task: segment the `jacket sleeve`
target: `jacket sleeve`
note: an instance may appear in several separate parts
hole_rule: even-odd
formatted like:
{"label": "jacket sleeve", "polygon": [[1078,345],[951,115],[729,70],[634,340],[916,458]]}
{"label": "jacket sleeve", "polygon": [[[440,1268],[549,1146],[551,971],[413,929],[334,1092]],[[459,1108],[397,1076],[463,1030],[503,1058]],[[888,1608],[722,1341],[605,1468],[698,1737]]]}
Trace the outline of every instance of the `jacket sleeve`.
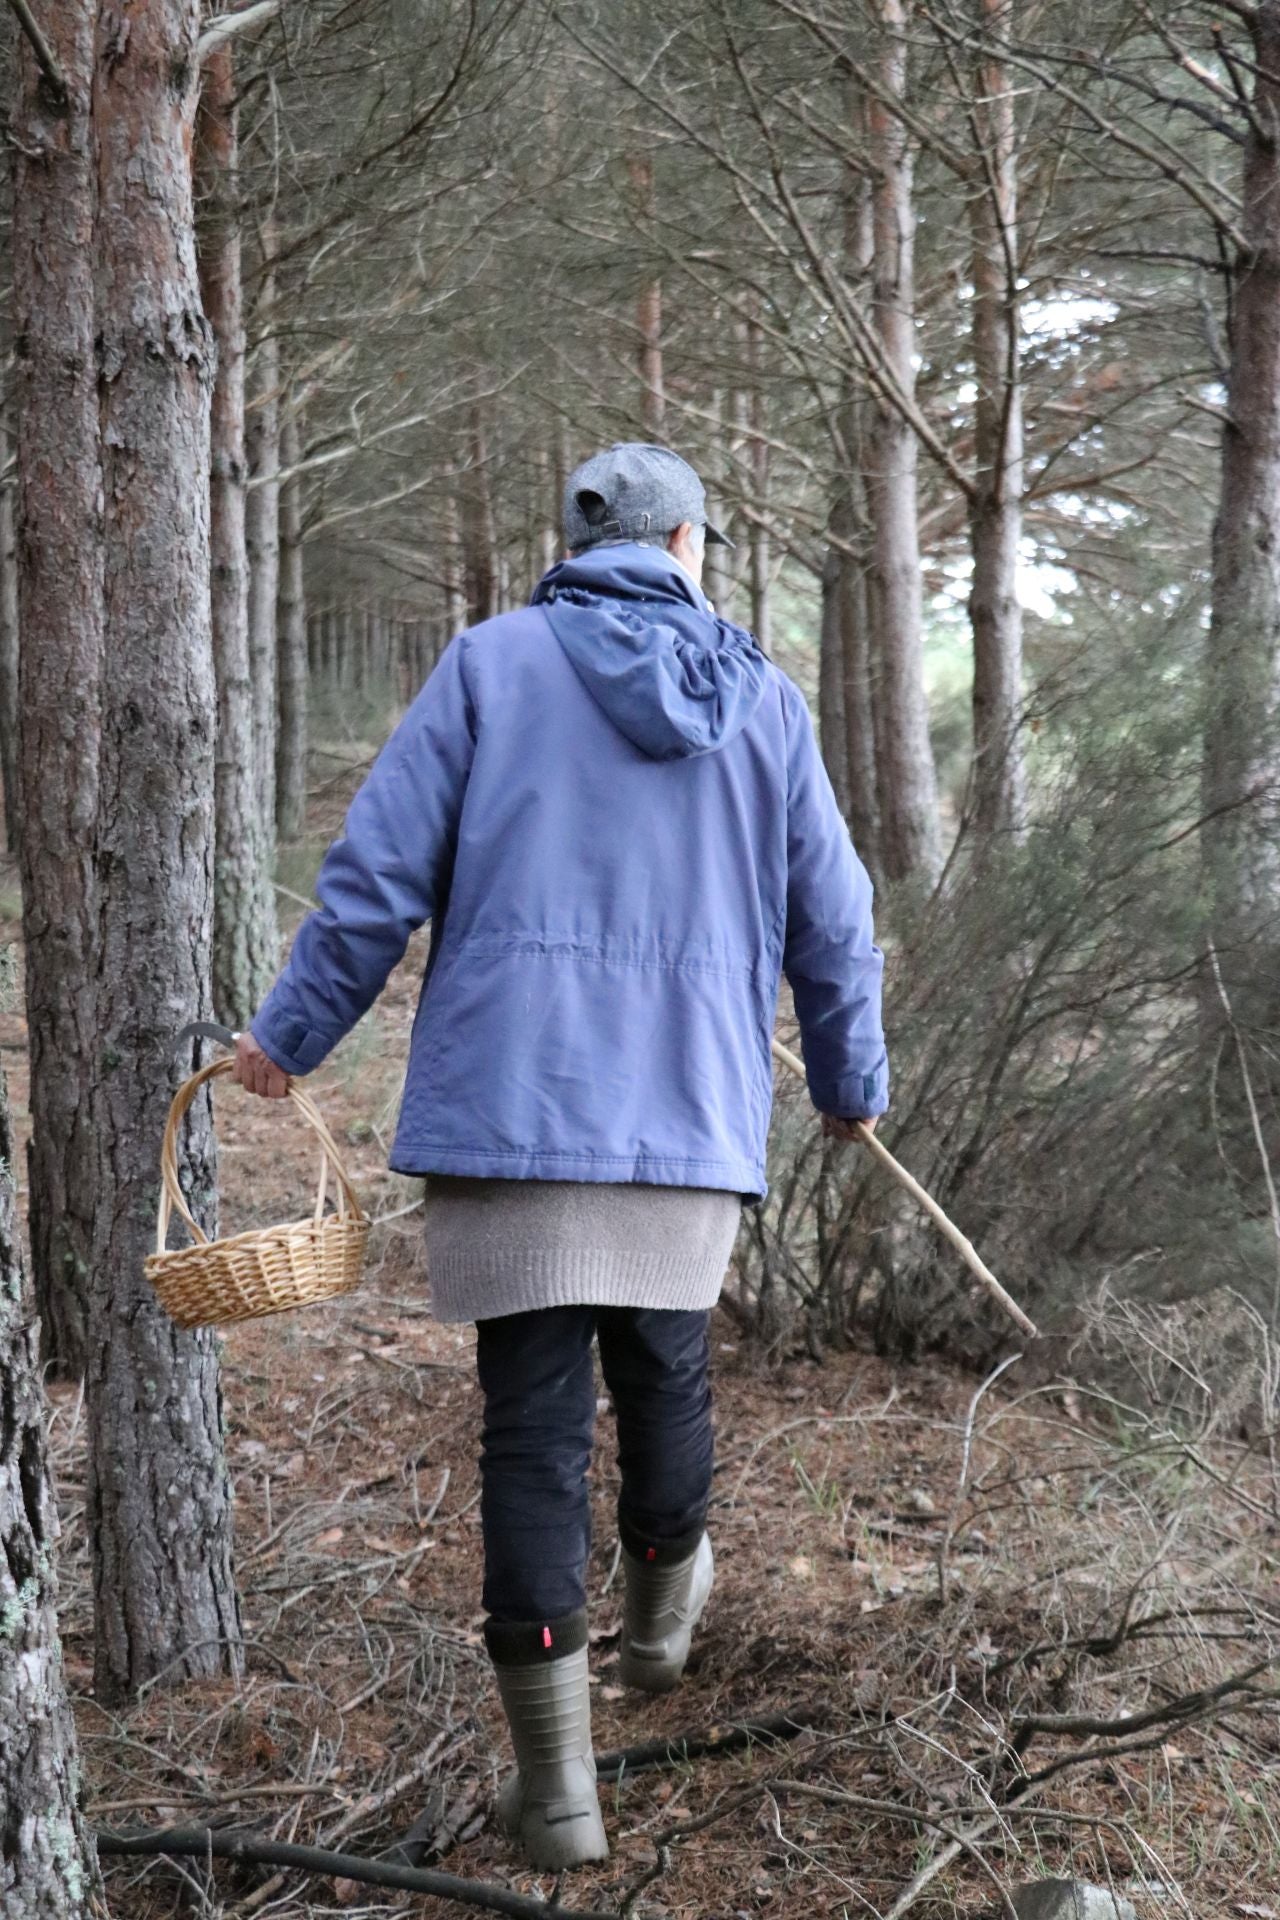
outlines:
{"label": "jacket sleeve", "polygon": [[342,836],[328,849],[315,888],[322,905],[302,923],[286,965],[251,1024],[254,1037],[277,1065],[294,1074],[310,1073],[370,1007],[405,950],[411,933],[435,912],[448,887],[476,735],[476,714],[464,672],[464,635],[452,641],[412,706],[385,746],[350,807]]}
{"label": "jacket sleeve", "polygon": [[819,1111],[852,1119],[878,1116],[888,1107],[888,1067],[881,1020],[882,953],[874,943],[871,880],[854,849],[820,756],[811,715],[797,692],[788,701],[788,885],[783,967],[792,989],[811,1099]]}

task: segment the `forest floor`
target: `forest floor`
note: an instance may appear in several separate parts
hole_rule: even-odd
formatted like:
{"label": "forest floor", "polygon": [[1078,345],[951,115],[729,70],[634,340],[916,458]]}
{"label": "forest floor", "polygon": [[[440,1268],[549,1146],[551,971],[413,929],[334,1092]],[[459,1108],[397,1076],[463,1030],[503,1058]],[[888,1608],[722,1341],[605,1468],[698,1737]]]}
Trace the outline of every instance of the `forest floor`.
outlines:
{"label": "forest floor", "polygon": [[[1003,1892],[1048,1873],[1114,1884],[1140,1914],[1280,1920],[1280,1722],[1272,1664],[1280,1654],[1280,1485],[1272,1437],[1181,1424],[1055,1383],[1019,1387],[1017,1365],[991,1385],[931,1363],[898,1370],[861,1351],[766,1365],[744,1330],[723,1310],[713,1321],[718,1420],[717,1586],[682,1689],[660,1701],[627,1696],[613,1682],[619,1624],[612,1436],[602,1389],[590,1587],[596,1743],[601,1752],[792,1714],[805,1731],[648,1768],[635,1761],[602,1787],[613,1859],[565,1879],[565,1907],[695,1920],[756,1916],[941,1916],[1008,1911]],[[128,1712],[106,1713],[91,1698],[91,1614],[83,1515],[83,1408],[74,1390],[54,1389],[53,1442],[64,1512],[63,1620],[93,1820],[101,1827],[212,1822],[370,1856],[415,1833],[418,1860],[473,1879],[550,1895],[551,1880],[523,1871],[488,1817],[506,1743],[480,1636],[479,1411],[468,1333],[431,1322],[415,1186],[383,1171],[422,955],[415,949],[374,1013],[311,1083],[378,1226],[367,1284],[335,1305],[233,1329],[224,1345],[224,1385],[247,1654],[243,1680],[154,1688]],[[419,1896],[206,1861],[109,1861],[106,1882],[112,1919],[462,1911]],[[306,1212],[315,1169],[311,1143],[286,1109],[219,1093],[225,1226]],[[19,1121],[27,1099],[22,1021],[11,1011],[0,1033]],[[330,832],[347,783],[340,777],[317,797],[315,836]],[[310,844],[284,877],[298,894],[309,887]]]}

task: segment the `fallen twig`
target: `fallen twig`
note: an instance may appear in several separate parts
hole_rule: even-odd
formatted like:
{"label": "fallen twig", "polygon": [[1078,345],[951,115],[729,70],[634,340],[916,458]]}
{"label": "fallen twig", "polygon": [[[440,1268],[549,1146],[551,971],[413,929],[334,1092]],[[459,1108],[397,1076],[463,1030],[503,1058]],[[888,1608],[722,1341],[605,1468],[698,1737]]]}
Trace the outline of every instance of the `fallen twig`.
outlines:
{"label": "fallen twig", "polygon": [[935,1813],[894,1802],[850,1793],[810,1783],[778,1779],[761,1783],[770,1794],[795,1794],[833,1805],[843,1806],[884,1819],[927,1827],[939,1833],[960,1852],[966,1853],[990,1880],[1001,1903],[1001,1910],[1012,1920],[1017,1920],[1017,1914],[995,1871],[976,1846],[975,1838],[978,1833],[985,1833],[998,1817],[994,1815],[981,1821],[978,1828],[967,1832],[958,1830]]}
{"label": "fallen twig", "polygon": [[404,1890],[521,1920],[616,1920],[616,1916],[593,1910],[573,1910],[490,1883],[467,1879],[440,1871],[408,1867],[304,1845],[272,1841],[255,1834],[228,1829],[197,1827],[126,1833],[101,1831],[96,1835],[99,1855],[130,1857],[162,1856],[210,1858],[297,1869],[305,1873]]}
{"label": "fallen twig", "polygon": [[755,1745],[770,1745],[796,1738],[804,1732],[827,1724],[831,1709],[819,1704],[809,1704],[749,1721],[719,1723],[705,1730],[682,1733],[597,1756],[597,1775],[603,1779],[615,1779],[632,1772],[681,1765],[688,1760],[734,1752]]}
{"label": "fallen twig", "polygon": [[1016,1722],[1010,1746],[1012,1752],[1022,1756],[1034,1735],[1042,1733],[1087,1737],[1126,1736],[1156,1727],[1180,1726],[1199,1717],[1219,1701],[1246,1688],[1250,1681],[1275,1664],[1277,1656],[1269,1655],[1212,1688],[1194,1691],[1137,1714],[1109,1718],[1087,1715],[1029,1715]]}

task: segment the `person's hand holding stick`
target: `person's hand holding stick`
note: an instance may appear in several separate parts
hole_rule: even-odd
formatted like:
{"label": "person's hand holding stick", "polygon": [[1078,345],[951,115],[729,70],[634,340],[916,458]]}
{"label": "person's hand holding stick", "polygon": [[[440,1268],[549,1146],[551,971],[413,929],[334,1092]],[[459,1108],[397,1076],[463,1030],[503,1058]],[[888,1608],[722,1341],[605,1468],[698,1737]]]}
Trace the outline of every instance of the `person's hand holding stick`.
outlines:
{"label": "person's hand holding stick", "polygon": [[[918,1202],[997,1303],[1022,1331],[1032,1338],[1038,1338],[1038,1328],[1012,1298],[982,1260],[970,1241],[950,1219],[941,1207],[875,1136],[875,1120],[853,1120],[823,1115],[823,1130],[830,1137],[854,1140],[870,1149],[873,1155]],[[773,1055],[802,1080],[806,1078],[803,1063],[797,1055],[775,1038],[772,1043]]]}

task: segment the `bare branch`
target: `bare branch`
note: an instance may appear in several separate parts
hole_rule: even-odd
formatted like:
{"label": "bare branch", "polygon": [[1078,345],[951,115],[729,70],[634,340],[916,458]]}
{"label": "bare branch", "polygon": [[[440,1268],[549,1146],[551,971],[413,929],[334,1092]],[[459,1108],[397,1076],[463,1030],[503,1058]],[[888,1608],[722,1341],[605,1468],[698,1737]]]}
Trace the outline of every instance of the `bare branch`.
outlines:
{"label": "bare branch", "polygon": [[36,59],[46,79],[61,101],[67,98],[66,82],[41,29],[35,19],[27,0],[10,0],[11,7],[21,27],[33,50]]}
{"label": "bare branch", "polygon": [[[252,0],[250,4],[213,17],[207,24],[197,43],[196,54],[198,62],[202,62],[219,47],[234,36],[263,23],[279,12],[283,0]],[[20,0],[10,0],[16,7]]]}
{"label": "bare branch", "polygon": [[98,1850],[102,1855],[219,1858],[280,1866],[379,1886],[399,1888],[521,1920],[616,1920],[614,1916],[547,1905],[546,1901],[495,1885],[426,1869],[416,1869],[319,1848],[272,1841],[253,1833],[197,1827],[129,1833],[98,1833]]}

